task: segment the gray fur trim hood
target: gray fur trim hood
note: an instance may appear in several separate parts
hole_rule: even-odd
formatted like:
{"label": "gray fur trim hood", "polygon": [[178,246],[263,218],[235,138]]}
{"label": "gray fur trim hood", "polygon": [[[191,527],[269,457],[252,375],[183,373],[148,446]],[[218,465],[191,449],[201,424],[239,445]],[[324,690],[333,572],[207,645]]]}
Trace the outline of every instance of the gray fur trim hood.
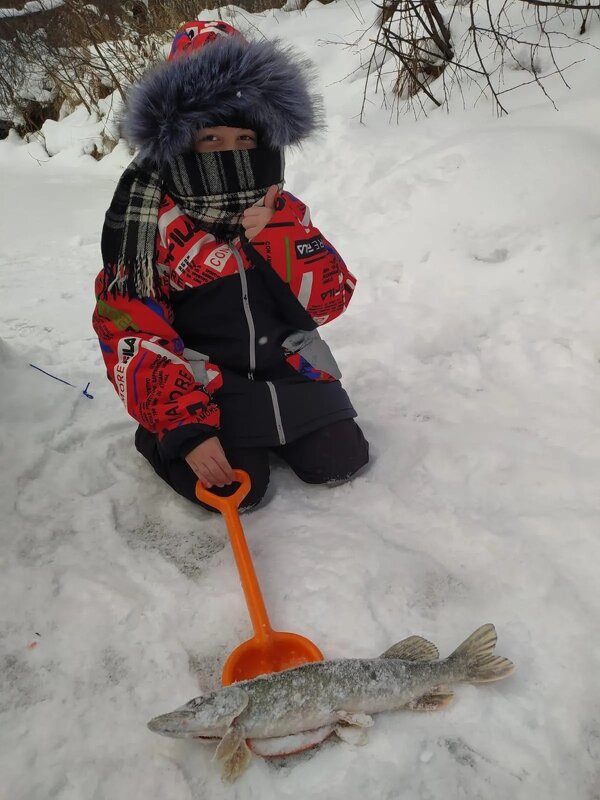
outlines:
{"label": "gray fur trim hood", "polygon": [[152,68],[137,86],[130,90],[122,122],[123,134],[131,144],[139,148],[139,158],[158,167],[174,156],[193,149],[196,135],[201,128],[228,124],[238,127],[247,127],[257,131],[260,145],[276,149],[299,143],[323,126],[322,101],[311,89],[315,67],[291,48],[274,41],[248,42],[240,38],[227,36],[206,44],[202,49]]}

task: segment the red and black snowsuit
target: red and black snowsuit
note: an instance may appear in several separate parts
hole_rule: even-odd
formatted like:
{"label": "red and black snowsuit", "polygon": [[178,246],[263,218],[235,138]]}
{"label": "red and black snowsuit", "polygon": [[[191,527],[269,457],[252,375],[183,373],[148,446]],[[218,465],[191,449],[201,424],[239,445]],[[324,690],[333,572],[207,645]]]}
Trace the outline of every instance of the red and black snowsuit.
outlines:
{"label": "red and black snowsuit", "polygon": [[339,380],[340,373],[328,347],[315,329],[337,317],[347,308],[356,282],[337,252],[312,223],[307,206],[288,192],[278,194],[273,218],[251,243],[238,239],[225,244],[202,230],[165,194],[160,207],[156,251],[163,299],[130,299],[124,294],[103,294],[104,276],[99,274],[96,285],[97,304],[93,318],[110,379],[131,416],[158,438],[159,450],[166,459],[181,458],[197,445],[217,433],[223,447],[270,447],[287,443],[339,420],[357,416]]}

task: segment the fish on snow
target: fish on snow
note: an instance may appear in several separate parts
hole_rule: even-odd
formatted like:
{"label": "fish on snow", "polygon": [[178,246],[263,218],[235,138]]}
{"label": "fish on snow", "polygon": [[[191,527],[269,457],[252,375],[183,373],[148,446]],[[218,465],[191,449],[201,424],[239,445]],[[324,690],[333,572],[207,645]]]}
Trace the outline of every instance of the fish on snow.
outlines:
{"label": "fish on snow", "polygon": [[147,724],[151,731],[170,737],[189,737],[209,741],[220,740],[214,757],[221,762],[223,779],[231,782],[238,778],[250,763],[252,753],[265,757],[282,756],[315,746],[334,733],[343,740],[355,744],[365,743],[367,729],[374,723],[370,714],[404,708],[420,711],[437,710],[449,704],[453,696],[450,685],[461,682],[475,683],[497,681],[510,675],[515,668],[511,661],[493,654],[497,639],[494,625],[487,624],[480,627],[447,658],[441,660],[436,646],[422,637],[412,636],[394,645],[376,659],[344,659],[316,662],[240,682],[192,700],[176,710],[153,719]]}

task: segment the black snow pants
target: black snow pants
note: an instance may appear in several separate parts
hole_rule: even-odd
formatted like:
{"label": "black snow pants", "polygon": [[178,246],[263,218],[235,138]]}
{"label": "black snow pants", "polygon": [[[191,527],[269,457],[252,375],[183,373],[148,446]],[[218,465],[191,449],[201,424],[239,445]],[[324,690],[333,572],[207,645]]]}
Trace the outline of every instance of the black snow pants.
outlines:
{"label": "black snow pants", "polygon": [[[272,447],[225,448],[225,454],[232,467],[245,470],[251,478],[251,490],[239,508],[247,510],[255,506],[262,500],[268,487],[270,474],[269,457],[271,451],[285,461],[302,481],[311,484],[341,483],[350,479],[369,461],[369,446],[359,426],[351,419],[343,419],[315,431],[288,444]],[[157,474],[179,494],[211,511],[216,510],[197,500],[195,493],[197,477],[184,459],[165,459],[159,452],[156,436],[140,426],[136,432],[135,441],[136,448],[150,463]],[[219,495],[230,495],[237,484],[220,488],[215,486],[210,490]]]}

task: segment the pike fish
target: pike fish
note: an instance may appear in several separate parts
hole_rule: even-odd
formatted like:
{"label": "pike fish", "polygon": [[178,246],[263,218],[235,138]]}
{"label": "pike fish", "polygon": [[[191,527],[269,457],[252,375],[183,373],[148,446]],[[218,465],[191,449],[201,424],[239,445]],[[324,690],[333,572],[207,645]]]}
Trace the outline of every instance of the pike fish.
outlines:
{"label": "pike fish", "polygon": [[248,766],[253,753],[265,757],[281,756],[314,747],[332,734],[351,744],[364,744],[367,730],[374,723],[371,714],[405,708],[417,711],[433,711],[447,706],[454,697],[449,685],[461,682],[491,682],[507,677],[514,669],[513,662],[493,654],[497,639],[494,625],[486,624],[479,628],[445,659],[440,659],[437,646],[419,636],[412,636],[394,645],[376,659],[343,659],[309,663],[298,667],[240,682],[194,699],[174,711],[154,718],[147,724],[151,731],[166,736],[178,738],[188,737],[209,741],[219,741],[214,758],[221,763],[223,780],[235,781]]}

